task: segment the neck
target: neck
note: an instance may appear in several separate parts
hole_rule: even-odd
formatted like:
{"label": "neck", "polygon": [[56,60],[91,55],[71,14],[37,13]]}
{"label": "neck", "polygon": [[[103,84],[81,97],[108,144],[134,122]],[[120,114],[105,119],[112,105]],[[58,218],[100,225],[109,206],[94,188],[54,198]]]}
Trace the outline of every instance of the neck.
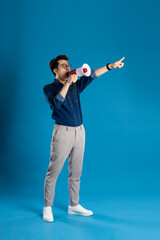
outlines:
{"label": "neck", "polygon": [[56,78],[56,80],[57,80],[64,85],[65,84],[67,80],[64,80]]}

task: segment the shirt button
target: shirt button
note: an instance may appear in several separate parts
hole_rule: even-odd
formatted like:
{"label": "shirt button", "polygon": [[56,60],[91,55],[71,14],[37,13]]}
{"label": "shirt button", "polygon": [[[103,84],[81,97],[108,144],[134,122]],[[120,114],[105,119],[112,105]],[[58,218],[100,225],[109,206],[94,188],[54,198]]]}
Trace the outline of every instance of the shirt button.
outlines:
{"label": "shirt button", "polygon": [[69,95],[68,98],[69,100]]}
{"label": "shirt button", "polygon": [[71,106],[72,108],[72,105]]}

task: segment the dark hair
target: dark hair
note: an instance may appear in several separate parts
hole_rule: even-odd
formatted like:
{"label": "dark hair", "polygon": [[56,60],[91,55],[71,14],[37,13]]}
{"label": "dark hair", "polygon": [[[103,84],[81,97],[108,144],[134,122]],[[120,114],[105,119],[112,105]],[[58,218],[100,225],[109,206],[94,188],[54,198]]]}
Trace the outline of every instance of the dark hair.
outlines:
{"label": "dark hair", "polygon": [[65,55],[58,55],[57,57],[51,60],[49,66],[54,75],[57,75],[52,71],[58,67],[58,60],[63,60],[61,59],[69,60],[69,58]]}

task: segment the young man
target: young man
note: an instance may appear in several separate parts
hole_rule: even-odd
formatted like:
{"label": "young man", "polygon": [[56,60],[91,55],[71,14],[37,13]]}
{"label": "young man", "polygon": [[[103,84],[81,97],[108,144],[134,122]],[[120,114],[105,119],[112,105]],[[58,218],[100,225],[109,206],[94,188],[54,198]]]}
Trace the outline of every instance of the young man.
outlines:
{"label": "young man", "polygon": [[53,110],[52,117],[55,121],[54,129],[52,135],[50,155],[50,161],[45,180],[44,187],[44,197],[43,220],[50,222],[54,221],[53,220],[52,208],[55,192],[55,187],[58,176],[62,169],[67,156],[69,160],[69,171],[68,180],[70,204],[68,207],[68,214],[77,214],[85,216],[89,216],[93,214],[93,212],[82,207],[79,203],[79,197],[80,179],[82,168],[83,159],[85,143],[85,130],[83,124],[80,100],[80,93],[96,78],[110,70],[116,68],[122,68],[124,64],[122,61],[124,57],[120,60],[112,64],[109,63],[105,66],[91,71],[91,75],[89,77],[83,76],[77,81],[78,77],[75,73],[69,77],[69,71],[71,70],[71,66],[68,62],[69,58],[65,55],[60,55],[50,61],[50,68],[55,77],[54,82],[43,87],[45,97],[51,108]]}

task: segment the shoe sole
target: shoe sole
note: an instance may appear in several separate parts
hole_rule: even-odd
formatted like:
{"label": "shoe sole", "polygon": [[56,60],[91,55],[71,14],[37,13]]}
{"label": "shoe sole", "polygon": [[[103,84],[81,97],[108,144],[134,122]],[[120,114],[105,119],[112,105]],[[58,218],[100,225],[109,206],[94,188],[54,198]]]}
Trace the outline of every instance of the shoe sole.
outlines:
{"label": "shoe sole", "polygon": [[70,209],[68,209],[68,214],[80,215],[85,216],[90,216],[94,214],[92,213],[89,214],[85,213],[87,214],[84,213],[76,212]]}
{"label": "shoe sole", "polygon": [[54,220],[55,219],[52,220],[48,219],[44,217],[43,216],[43,220],[49,222],[53,222]]}

